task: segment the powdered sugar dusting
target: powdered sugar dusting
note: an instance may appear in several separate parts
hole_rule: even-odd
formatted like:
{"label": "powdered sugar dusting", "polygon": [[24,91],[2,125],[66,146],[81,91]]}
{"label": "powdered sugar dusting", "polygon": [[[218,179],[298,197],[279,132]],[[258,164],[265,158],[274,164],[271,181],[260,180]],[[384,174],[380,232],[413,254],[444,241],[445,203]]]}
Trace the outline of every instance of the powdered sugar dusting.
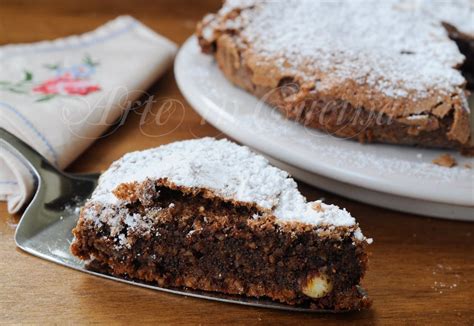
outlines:
{"label": "powdered sugar dusting", "polygon": [[[462,29],[468,31],[474,30],[473,21],[473,4],[467,0],[457,0],[455,5],[426,1],[386,0],[388,1],[346,0],[318,1],[310,0],[268,1],[232,0],[225,3],[218,16],[222,17],[225,26],[220,28],[239,30],[241,38],[248,44],[250,52],[276,63],[282,75],[296,76],[304,80],[313,81],[319,80],[318,87],[323,88],[342,83],[349,79],[363,85],[367,85],[391,97],[401,97],[424,98],[430,96],[433,89],[444,94],[460,93],[465,81],[457,67],[464,61],[464,57],[460,52],[454,42],[449,39],[448,34],[440,21],[447,20],[452,24],[459,23]],[[249,7],[234,18],[226,16],[231,10]],[[262,58],[261,64],[266,64]]]}
{"label": "powdered sugar dusting", "polygon": [[[319,201],[313,202],[307,202],[305,197],[298,191],[296,182],[284,171],[270,165],[265,158],[252,152],[246,147],[238,145],[227,140],[216,140],[212,138],[199,139],[177,142],[144,151],[130,153],[112,164],[110,168],[100,177],[99,184],[91,198],[91,202],[97,202],[103,205],[120,205],[121,201],[111,193],[119,184],[131,182],[141,182],[149,179],[154,180],[165,178],[179,186],[209,189],[217,195],[226,199],[255,204],[273,215],[281,222],[298,222],[315,225],[356,226],[355,219],[345,210],[333,205],[327,205]],[[117,217],[131,227],[136,227],[142,218],[135,216],[128,216],[125,211],[123,215]]]}
{"label": "powdered sugar dusting", "polygon": [[449,24],[457,28],[460,32],[474,37],[474,1],[470,0],[451,0],[447,1],[419,0],[411,0],[412,2],[418,9],[439,20]]}

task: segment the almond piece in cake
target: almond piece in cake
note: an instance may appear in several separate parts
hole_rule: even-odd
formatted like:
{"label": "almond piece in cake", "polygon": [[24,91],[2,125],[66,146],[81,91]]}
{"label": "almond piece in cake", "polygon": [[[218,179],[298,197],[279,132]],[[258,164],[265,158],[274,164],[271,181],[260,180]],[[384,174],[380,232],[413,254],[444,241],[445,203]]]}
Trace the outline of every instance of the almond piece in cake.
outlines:
{"label": "almond piece in cake", "polygon": [[229,80],[281,111],[285,117],[336,136],[367,142],[376,142],[462,149],[469,146],[470,131],[466,84],[474,75],[474,2],[470,0],[422,1],[390,0],[384,1],[350,0],[318,1],[314,0],[262,1],[256,0],[228,0],[216,14],[209,14],[198,25],[196,33],[203,51],[213,55],[224,74]]}
{"label": "almond piece in cake", "polygon": [[71,249],[73,254],[86,261],[87,267],[103,273],[152,283],[164,287],[181,287],[255,297],[264,297],[291,305],[299,305],[315,309],[356,310],[370,307],[370,300],[360,289],[360,282],[366,270],[367,261],[366,246],[372,240],[364,237],[355,219],[344,209],[318,201],[308,203],[298,190],[295,181],[285,172],[270,165],[265,158],[227,140],[204,138],[178,142],[139,152],[130,153],[114,163],[103,174],[96,189],[81,211],[79,220],[73,232],[75,236]]}

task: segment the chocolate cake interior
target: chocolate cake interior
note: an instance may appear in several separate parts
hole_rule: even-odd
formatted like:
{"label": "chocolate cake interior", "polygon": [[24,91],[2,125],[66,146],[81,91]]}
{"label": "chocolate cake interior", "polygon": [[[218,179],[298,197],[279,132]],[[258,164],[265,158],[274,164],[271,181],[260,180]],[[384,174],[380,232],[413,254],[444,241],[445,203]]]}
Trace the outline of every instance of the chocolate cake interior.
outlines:
{"label": "chocolate cake interior", "polygon": [[455,41],[461,53],[465,56],[465,60],[460,69],[463,75],[467,81],[467,88],[474,91],[474,38],[460,32],[453,26],[444,22],[444,25],[448,32],[450,38]]}
{"label": "chocolate cake interior", "polygon": [[[266,296],[285,303],[298,304],[319,308],[344,310],[364,308],[370,304],[368,299],[362,297],[357,288],[366,268],[367,257],[363,249],[364,245],[355,245],[348,229],[344,227],[333,227],[324,228],[299,223],[283,224],[275,222],[275,217],[266,215],[255,206],[209,197],[205,191],[189,191],[178,188],[172,189],[157,183],[147,189],[146,200],[136,199],[129,204],[108,213],[110,220],[126,213],[126,218],[116,224],[103,223],[99,228],[92,219],[81,219],[74,231],[77,240],[73,243],[71,250],[76,256],[89,261],[89,268],[118,276],[153,282],[161,286],[184,287],[235,294],[244,294],[257,297]],[[325,277],[329,285],[321,297],[316,298],[305,295],[305,289],[315,276]]]}

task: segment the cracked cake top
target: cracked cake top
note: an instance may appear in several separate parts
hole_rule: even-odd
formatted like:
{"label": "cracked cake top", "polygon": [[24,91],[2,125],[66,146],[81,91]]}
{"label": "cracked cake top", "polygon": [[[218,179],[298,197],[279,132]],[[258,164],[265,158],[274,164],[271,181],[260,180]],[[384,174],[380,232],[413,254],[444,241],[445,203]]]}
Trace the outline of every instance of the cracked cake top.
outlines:
{"label": "cracked cake top", "polygon": [[279,68],[279,75],[295,76],[304,81],[316,84],[317,89],[329,88],[348,79],[370,87],[390,97],[424,98],[431,95],[433,90],[442,94],[462,93],[465,80],[458,68],[465,59],[442,25],[442,20],[461,28],[461,32],[474,35],[474,2],[467,0],[450,2],[414,1],[392,0],[387,1],[347,0],[318,1],[306,0],[271,1],[243,0],[228,0],[216,16],[210,15],[206,20],[210,22],[202,32],[203,37],[212,39],[219,30],[238,30],[239,39],[248,50],[247,55],[255,56],[256,65],[263,69],[268,65]]}
{"label": "cracked cake top", "polygon": [[118,207],[127,203],[127,199],[117,197],[114,193],[117,188],[123,184],[142,183],[166,179],[169,183],[189,189],[204,189],[225,200],[255,205],[265,214],[273,215],[279,222],[298,222],[317,226],[356,227],[354,235],[360,240],[364,239],[354,218],[345,210],[333,205],[326,205],[320,201],[310,202],[298,191],[296,182],[284,171],[270,165],[265,158],[252,152],[249,148],[235,144],[225,139],[202,138],[198,139],[176,142],[147,150],[129,153],[114,163],[101,176],[97,187],[88,203],[90,205],[96,203],[103,207]]}

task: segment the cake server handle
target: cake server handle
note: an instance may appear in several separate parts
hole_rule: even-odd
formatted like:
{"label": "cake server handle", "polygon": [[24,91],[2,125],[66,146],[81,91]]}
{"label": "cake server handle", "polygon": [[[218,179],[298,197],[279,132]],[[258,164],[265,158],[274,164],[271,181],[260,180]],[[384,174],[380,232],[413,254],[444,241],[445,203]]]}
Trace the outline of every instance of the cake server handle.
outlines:
{"label": "cake server handle", "polygon": [[[11,153],[26,163],[37,179],[36,191],[28,206],[22,215],[15,232],[15,240],[18,246],[29,252],[31,244],[35,244],[32,239],[57,221],[61,219],[66,209],[80,206],[90,195],[96,186],[99,174],[87,174],[85,175],[65,173],[52,164],[39,153],[30,146],[11,133],[0,127],[0,148],[5,150]],[[41,243],[36,243],[37,247],[41,247]]]}
{"label": "cake server handle", "polygon": [[75,199],[83,199],[88,197],[96,185],[99,174],[95,173],[87,174],[71,174],[63,172],[55,166],[29,145],[1,127],[0,130],[0,148],[9,152],[18,157],[30,167],[30,169],[37,179],[36,192],[24,214],[32,210],[35,206],[57,211],[61,211],[67,206],[73,204]]}
{"label": "cake server handle", "polygon": [[66,173],[61,170],[51,163],[44,157],[29,145],[14,135],[3,128],[0,127],[0,148],[5,149],[21,159],[30,166],[37,176],[41,175],[41,171],[47,170],[51,173],[55,173],[62,176],[75,177],[85,179],[97,180],[99,173]]}
{"label": "cake server handle", "polygon": [[0,128],[0,147],[18,157],[27,164],[28,164],[38,178],[40,170],[45,169],[56,172],[61,174],[61,172],[40,154],[34,149],[29,145],[3,128]]}

